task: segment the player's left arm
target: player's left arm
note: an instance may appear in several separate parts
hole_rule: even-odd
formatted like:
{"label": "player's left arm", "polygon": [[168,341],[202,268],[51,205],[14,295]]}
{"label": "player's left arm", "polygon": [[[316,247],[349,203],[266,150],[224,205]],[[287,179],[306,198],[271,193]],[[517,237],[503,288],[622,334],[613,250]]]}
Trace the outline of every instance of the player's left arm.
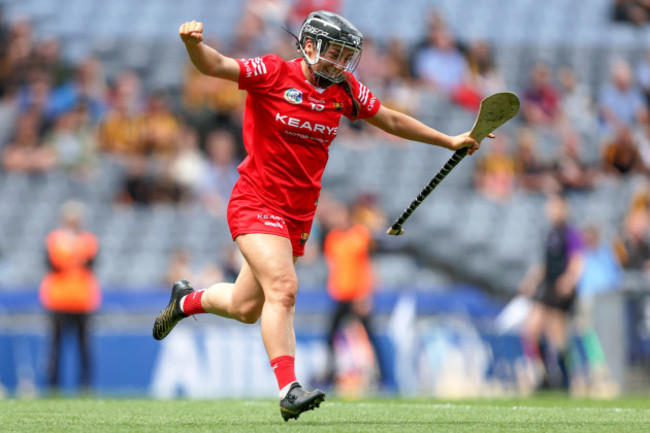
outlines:
{"label": "player's left arm", "polygon": [[[374,116],[363,119],[372,125],[400,138],[440,146],[450,150],[457,150],[468,146],[468,153],[471,154],[478,150],[480,146],[478,142],[469,136],[469,131],[456,136],[450,136],[427,126],[413,117],[386,107],[382,105]],[[491,139],[494,136],[490,134]]]}

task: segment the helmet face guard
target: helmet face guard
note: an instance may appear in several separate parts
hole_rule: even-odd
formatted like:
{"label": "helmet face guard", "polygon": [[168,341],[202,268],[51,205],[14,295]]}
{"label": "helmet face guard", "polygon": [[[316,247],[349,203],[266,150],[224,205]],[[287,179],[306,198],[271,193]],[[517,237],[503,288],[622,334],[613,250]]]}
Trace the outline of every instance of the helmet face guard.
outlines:
{"label": "helmet face guard", "polygon": [[[319,11],[310,14],[302,25],[299,38],[299,48],[303,57],[308,64],[318,85],[325,87],[342,82],[357,69],[361,56],[363,35],[348,21],[339,15],[326,11]],[[305,51],[305,46],[308,39],[313,42],[316,54],[315,58],[310,58]],[[311,67],[320,63],[321,67],[317,70]]]}

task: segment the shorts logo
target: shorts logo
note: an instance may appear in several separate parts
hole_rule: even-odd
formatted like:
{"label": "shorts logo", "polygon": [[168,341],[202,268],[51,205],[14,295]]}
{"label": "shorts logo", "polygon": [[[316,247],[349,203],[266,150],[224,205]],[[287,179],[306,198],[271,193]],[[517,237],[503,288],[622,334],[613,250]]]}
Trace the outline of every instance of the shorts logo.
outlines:
{"label": "shorts logo", "polygon": [[278,216],[272,215],[262,214],[258,214],[257,219],[261,221],[265,226],[274,227],[278,228],[283,229],[285,222],[283,218]]}
{"label": "shorts logo", "polygon": [[294,104],[300,104],[302,101],[302,92],[294,88],[289,88],[291,89],[286,90],[284,94],[284,97],[289,103]]}
{"label": "shorts logo", "polygon": [[304,245],[307,241],[309,237],[309,233],[305,232],[304,231],[301,235],[300,240],[301,245]]}
{"label": "shorts logo", "polygon": [[342,110],[343,108],[343,104],[338,102],[333,102],[333,105],[336,110]]}

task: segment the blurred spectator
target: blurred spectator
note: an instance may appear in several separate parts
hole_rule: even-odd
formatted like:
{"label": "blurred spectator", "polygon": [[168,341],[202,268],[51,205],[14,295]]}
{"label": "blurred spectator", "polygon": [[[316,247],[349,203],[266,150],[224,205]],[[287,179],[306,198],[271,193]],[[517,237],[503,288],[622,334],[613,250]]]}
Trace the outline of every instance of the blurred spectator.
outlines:
{"label": "blurred spectator", "polygon": [[453,36],[447,28],[434,27],[430,31],[426,44],[418,49],[414,54],[413,75],[428,87],[447,96],[451,97],[464,91],[468,82],[469,68],[467,61],[459,49]]}
{"label": "blurred spectator", "polygon": [[578,284],[578,294],[581,299],[588,298],[600,293],[606,292],[617,288],[621,281],[621,266],[615,251],[613,247],[610,243],[603,239],[600,227],[594,224],[589,224],[582,230],[583,238],[585,243],[584,258],[584,269]]}
{"label": "blurred spectator", "polygon": [[103,70],[103,66],[100,60],[92,57],[84,60],[79,64],[75,70],[74,77],[52,91],[52,110],[55,115],[66,112],[81,104],[86,106],[90,115],[90,121],[96,126],[103,118],[106,113],[107,107],[107,87]]}
{"label": "blurred spectator", "polygon": [[193,66],[189,64],[185,74],[182,90],[180,113],[187,123],[198,131],[201,149],[206,149],[206,139],[209,133],[216,128],[221,129],[229,129],[238,140],[238,156],[244,158],[243,143],[240,138],[243,118],[243,110],[245,102],[245,92],[241,92],[236,83],[225,80],[219,80],[202,74]]}
{"label": "blurred spectator", "polygon": [[560,118],[560,94],[551,81],[551,77],[548,65],[540,62],[535,64],[530,70],[530,80],[522,95],[522,113],[526,122],[533,126],[556,127]]}
{"label": "blurred spectator", "polygon": [[625,61],[619,60],[611,67],[610,81],[604,84],[600,90],[598,98],[598,103],[602,131],[607,134],[611,134],[620,128],[625,127],[634,127],[648,121],[648,110],[645,97],[634,80],[633,74],[630,65]]}
{"label": "blurred spectator", "polygon": [[358,195],[354,201],[351,208],[351,215],[354,222],[363,226],[369,231],[374,243],[378,243],[378,239],[384,239],[387,223],[385,215],[379,203],[377,194],[370,192],[365,192]]}
{"label": "blurred spectator", "polygon": [[525,356],[534,364],[544,368],[546,384],[552,387],[566,388],[569,384],[568,365],[568,334],[569,316],[576,298],[576,286],[584,268],[584,257],[582,240],[579,231],[569,223],[569,213],[567,201],[559,195],[550,195],[546,204],[546,215],[550,225],[545,244],[544,262],[531,268],[522,281],[520,289],[521,293],[533,299],[534,303],[525,325],[523,339]]}
{"label": "blurred spectator", "polygon": [[205,157],[199,148],[199,141],[197,132],[192,128],[186,125],[182,125],[178,137],[176,144],[176,152],[169,166],[170,174],[180,190],[181,196],[181,201],[186,201],[198,196],[200,186],[207,168],[207,162]]}
{"label": "blurred spectator", "polygon": [[281,28],[285,23],[285,19],[288,15],[290,6],[290,0],[247,0],[239,22],[236,28],[236,37],[237,51],[246,58],[255,56],[262,52],[268,52],[272,51],[274,47],[278,45],[279,38],[284,38],[286,34]]}
{"label": "blurred spectator", "polygon": [[152,164],[148,157],[141,155],[135,155],[124,161],[125,170],[121,185],[115,198],[118,204],[129,205],[139,205],[146,206],[157,203],[176,204],[187,198],[187,193],[177,181],[176,174],[173,170],[172,161],[161,164]]}
{"label": "blurred spectator", "polygon": [[557,77],[559,85],[561,114],[567,124],[566,128],[574,128],[582,134],[589,134],[593,135],[596,130],[597,126],[595,111],[595,102],[592,97],[590,89],[581,81],[572,67],[568,66],[563,66],[558,71]]}
{"label": "blurred spectator", "polygon": [[133,205],[131,204],[148,205],[154,201],[154,177],[147,160],[144,156],[134,156],[125,161],[125,171],[121,186],[117,193],[116,200],[118,204]]}
{"label": "blurred spectator", "polygon": [[144,114],[143,121],[143,141],[142,145],[146,154],[155,159],[170,159],[175,151],[180,129],[179,121],[171,110],[168,95],[159,91],[150,95],[148,103],[148,108]]}
{"label": "blurred spectator", "polygon": [[139,78],[132,72],[124,72],[118,77],[114,86],[110,110],[100,128],[99,141],[101,150],[120,159],[135,155],[145,155],[145,143],[144,139],[146,131],[141,103],[140,85]]}
{"label": "blurred spectator", "polygon": [[500,91],[504,91],[506,87],[505,82],[495,63],[491,45],[486,40],[477,40],[470,43],[466,54],[469,67],[470,77],[470,82],[473,86],[483,98]]}
{"label": "blurred spectator", "polygon": [[647,24],[650,18],[650,2],[646,0],[616,0],[614,4],[613,17],[615,21],[626,22],[639,26]]}
{"label": "blurred spectator", "polygon": [[86,104],[80,103],[77,107],[59,116],[56,120],[52,129],[44,138],[45,145],[53,149],[57,154],[60,167],[76,178],[85,179],[90,176],[97,162],[96,144],[96,127],[92,126],[91,117]]}
{"label": "blurred spectator", "polygon": [[581,136],[576,132],[568,130],[561,134],[561,142],[558,155],[555,161],[554,168],[554,174],[562,191],[566,193],[593,189],[596,181],[597,171],[596,169],[587,165],[583,160],[581,153]]}
{"label": "blurred spectator", "polygon": [[547,164],[543,162],[537,150],[537,138],[536,134],[532,129],[524,127],[518,130],[517,135],[517,149],[515,153],[515,159],[518,170],[518,184],[524,191],[544,193],[557,193],[560,189],[560,185]]}
{"label": "blurred spectator", "polygon": [[633,140],[634,138],[629,128],[622,127],[617,129],[616,134],[604,142],[602,153],[602,157],[603,169],[606,173],[616,175],[623,175],[642,172],[644,167],[640,154]]}
{"label": "blurred spectator", "polygon": [[61,53],[61,48],[59,40],[53,37],[48,37],[34,45],[34,49],[32,57],[30,61],[30,69],[38,71],[42,71],[47,73],[52,81],[53,87],[57,87],[68,81],[72,75],[73,69],[69,63],[62,58]]}
{"label": "blurred spectator", "polygon": [[399,38],[393,37],[388,40],[383,58],[385,72],[382,85],[377,90],[382,92],[381,100],[383,104],[391,108],[407,113],[415,114],[419,107],[419,90],[414,84],[410,71],[407,50],[403,43]]}
{"label": "blurred spectator", "polygon": [[37,126],[37,131],[40,137],[46,128],[50,127],[57,113],[55,112],[52,97],[53,93],[50,76],[43,71],[39,71],[34,73],[29,77],[29,81],[18,90],[17,97],[18,108],[21,113],[31,112],[37,115],[39,122]]}
{"label": "blurred spectator", "polygon": [[38,119],[36,114],[30,112],[20,116],[17,123],[14,137],[2,150],[2,165],[3,169],[11,172],[32,173],[42,173],[47,172],[55,168],[58,163],[58,159],[56,151],[51,145],[44,144],[39,138],[38,133]]}
{"label": "blurred spectator", "polygon": [[214,114],[210,102],[210,89],[213,81],[217,81],[206,75],[202,74],[189,62],[186,66],[182,85],[180,101],[180,112],[186,123],[196,129],[199,134],[200,141],[202,149],[204,146],[204,140],[211,128],[213,128],[213,120]]}
{"label": "blurred spectator", "polygon": [[[369,341],[373,344],[381,375],[381,354],[375,344],[376,340],[370,321],[372,306],[372,289],[374,284],[371,258],[370,253],[374,246],[371,234],[367,227],[357,221],[349,209],[342,203],[334,203],[331,209],[332,213],[330,222],[334,225],[324,238],[324,252],[329,270],[329,276],[327,286],[329,295],[336,303],[331,319],[327,341],[329,350],[328,366],[325,378],[326,383],[332,384],[337,377],[336,358],[336,337],[343,327],[345,320],[351,317],[361,323]],[[362,217],[361,213],[356,214]]]}
{"label": "blurred spectator", "polygon": [[84,206],[78,202],[71,201],[65,203],[61,210],[61,227],[48,234],[46,241],[47,257],[50,270],[41,283],[39,295],[42,304],[50,314],[51,322],[51,347],[48,376],[48,383],[53,391],[59,387],[59,368],[61,356],[62,338],[67,328],[71,327],[77,332],[80,367],[80,384],[84,390],[90,390],[92,373],[89,327],[91,316],[100,306],[101,296],[98,283],[93,272],[93,267],[98,251],[98,241],[92,233],[83,230]]}
{"label": "blurred spectator", "polygon": [[421,37],[412,48],[409,58],[409,66],[412,76],[415,76],[415,64],[416,54],[425,49],[431,44],[431,36],[436,29],[447,29],[448,27],[445,16],[440,9],[431,8],[427,13],[426,20],[426,28]]}
{"label": "blurred spectator", "polygon": [[615,241],[616,251],[620,262],[625,269],[646,272],[650,272],[650,243],[648,237],[648,211],[643,208],[638,208],[630,210],[624,221],[623,231],[620,237]]}
{"label": "blurred spectator", "polygon": [[199,187],[200,198],[203,205],[209,213],[215,216],[221,216],[225,215],[228,202],[234,186],[239,176],[237,169],[237,161],[235,158],[235,141],[233,136],[229,132],[225,131],[216,131],[210,134],[207,141],[208,160],[208,164]]}
{"label": "blurred spectator", "polygon": [[6,51],[0,71],[0,80],[2,83],[3,93],[11,93],[26,82],[29,75],[27,73],[33,52],[33,30],[31,22],[29,18],[24,16],[16,19],[10,25],[8,41],[6,47]]}
{"label": "blurred spectator", "polygon": [[[622,279],[621,267],[610,243],[602,239],[601,230],[597,225],[588,225],[582,231],[585,243],[584,258],[584,270],[578,283],[578,295],[576,312],[574,322],[577,340],[582,349],[574,348],[571,355],[573,367],[578,370],[573,373],[572,392],[575,396],[609,397],[616,392],[615,384],[611,378],[605,355],[598,336],[594,328],[593,305],[596,296],[609,291],[618,289]],[[583,359],[582,363],[577,361]]]}
{"label": "blurred spectator", "polygon": [[511,198],[514,191],[516,182],[516,162],[509,152],[507,138],[502,134],[498,134],[496,137],[485,150],[477,163],[475,178],[475,185],[477,190],[486,197],[496,201],[505,201]]}

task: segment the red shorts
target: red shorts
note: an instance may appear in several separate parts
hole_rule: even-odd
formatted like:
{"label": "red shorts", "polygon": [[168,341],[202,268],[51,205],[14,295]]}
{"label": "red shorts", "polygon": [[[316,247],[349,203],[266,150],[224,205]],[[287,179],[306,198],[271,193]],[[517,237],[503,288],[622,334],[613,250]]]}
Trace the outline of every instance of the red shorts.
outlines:
{"label": "red shorts", "polygon": [[304,256],[305,245],[308,240],[313,220],[305,221],[296,220],[279,214],[268,207],[242,182],[238,181],[233,190],[227,210],[227,219],[233,242],[239,234],[260,233],[277,235],[287,238],[291,241],[294,257]]}

